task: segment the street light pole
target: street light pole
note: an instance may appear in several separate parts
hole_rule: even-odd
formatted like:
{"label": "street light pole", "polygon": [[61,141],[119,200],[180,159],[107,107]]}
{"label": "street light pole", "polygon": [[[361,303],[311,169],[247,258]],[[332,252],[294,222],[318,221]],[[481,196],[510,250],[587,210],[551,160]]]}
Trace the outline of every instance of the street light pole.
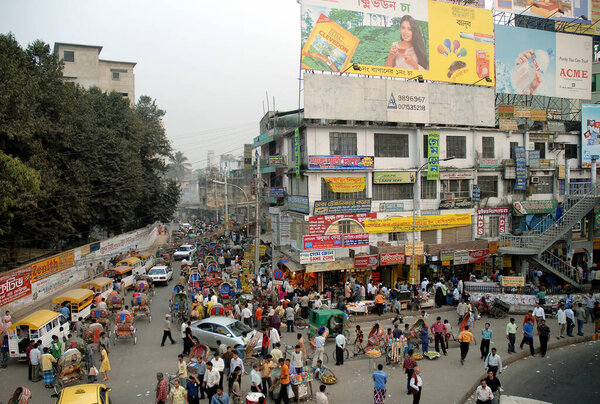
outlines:
{"label": "street light pole", "polygon": [[244,190],[244,189],[237,185],[216,180],[212,180],[213,183],[221,185],[225,185],[225,187],[230,186],[235,188],[241,191],[244,195],[246,204],[245,208],[246,212],[246,234],[248,238],[250,235],[249,225],[248,225],[250,220],[249,207],[249,199],[247,194]]}
{"label": "street light pole", "polygon": [[255,249],[255,263],[254,267],[255,273],[255,277],[258,278],[259,274],[259,267],[260,259],[259,255],[260,239],[260,199],[261,195],[260,190],[262,182],[260,176],[260,157],[257,148],[255,155],[257,163],[256,182],[256,226],[254,247]]}
{"label": "street light pole", "polygon": [[227,182],[228,172],[226,168],[224,182],[225,183],[225,187],[224,191],[225,191],[224,195],[225,205],[225,232],[227,233],[229,230],[229,219],[228,198],[228,191]]}

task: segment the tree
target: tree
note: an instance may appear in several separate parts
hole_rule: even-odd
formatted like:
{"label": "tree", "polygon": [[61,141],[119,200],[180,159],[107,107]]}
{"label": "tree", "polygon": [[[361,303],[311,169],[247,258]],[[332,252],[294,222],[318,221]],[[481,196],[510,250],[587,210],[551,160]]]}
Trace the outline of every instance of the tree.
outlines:
{"label": "tree", "polygon": [[182,152],[178,151],[173,155],[171,157],[171,169],[175,176],[175,177],[180,184],[185,175],[189,173],[191,169],[191,165],[188,161],[188,159]]}

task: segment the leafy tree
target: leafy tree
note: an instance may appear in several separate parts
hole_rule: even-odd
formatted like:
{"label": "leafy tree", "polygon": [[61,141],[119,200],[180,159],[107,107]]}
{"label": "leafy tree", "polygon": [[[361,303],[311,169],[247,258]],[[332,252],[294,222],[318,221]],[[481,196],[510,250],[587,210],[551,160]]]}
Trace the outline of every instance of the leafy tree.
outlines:
{"label": "leafy tree", "polygon": [[191,165],[188,161],[188,159],[182,152],[178,151],[171,157],[171,169],[175,176],[178,182],[181,182],[185,176],[189,173],[191,169]]}
{"label": "leafy tree", "polygon": [[[28,198],[36,196],[40,191],[40,177],[38,171],[27,166],[17,158],[4,154],[0,149],[0,217],[7,215],[9,218],[11,215],[9,209]],[[2,229],[0,226],[0,234],[2,234]]]}

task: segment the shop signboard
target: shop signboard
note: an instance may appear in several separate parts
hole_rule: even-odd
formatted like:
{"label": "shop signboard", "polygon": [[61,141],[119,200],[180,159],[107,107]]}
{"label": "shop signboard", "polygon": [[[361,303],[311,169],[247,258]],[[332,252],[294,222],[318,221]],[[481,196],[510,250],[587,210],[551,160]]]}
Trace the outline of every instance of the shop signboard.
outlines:
{"label": "shop signboard", "polygon": [[[302,42],[301,63],[303,69],[336,72],[348,72],[362,75],[395,77],[408,79],[420,75],[426,80],[451,82],[471,85],[484,77],[491,77],[491,83],[484,80],[476,84],[484,86],[493,86],[494,74],[494,40],[493,17],[491,10],[466,6],[441,2],[428,0],[302,0]],[[405,54],[406,49],[401,39],[401,21],[410,16],[413,53]],[[352,64],[357,64],[361,69],[355,70]],[[469,4],[474,4],[472,0],[468,0]]]}
{"label": "shop signboard", "polygon": [[457,199],[444,200],[440,201],[439,209],[469,209],[473,207],[473,203],[471,198],[455,198]]}
{"label": "shop signboard", "polygon": [[453,262],[454,260],[454,265],[461,265],[468,264],[470,260],[470,258],[469,251],[463,250],[465,251],[455,251],[454,253]]}
{"label": "shop signboard", "polygon": [[499,241],[489,241],[488,246],[489,244],[489,254],[498,254],[499,252]]}
{"label": "shop signboard", "polygon": [[413,251],[413,243],[405,243],[405,254],[406,256],[419,255],[423,255],[424,253],[424,242],[418,242],[414,243],[415,248],[414,249],[414,254]]}
{"label": "shop signboard", "polygon": [[328,185],[332,192],[337,193],[351,193],[362,192],[365,188],[365,176],[361,177],[323,177],[324,180]]}
{"label": "shop signboard", "polygon": [[377,213],[371,212],[371,213],[331,215],[311,216],[309,218],[308,230],[310,235],[323,235],[329,232],[331,226],[341,220],[346,220],[353,221],[363,226],[364,231],[364,220],[377,217]]}
{"label": "shop signboard", "polygon": [[300,255],[300,264],[305,264],[325,262],[330,262],[335,261],[335,250],[331,249],[326,250],[304,251],[299,253]]}
{"label": "shop signboard", "polygon": [[379,212],[400,212],[404,211],[404,203],[402,202],[381,202],[379,205]]}
{"label": "shop signboard", "polygon": [[499,129],[504,131],[517,130],[518,130],[518,122],[514,119],[499,119]]}
{"label": "shop signboard", "polygon": [[505,234],[506,232],[506,223],[507,219],[505,215],[501,215],[499,218],[499,234]]}
{"label": "shop signboard", "polygon": [[505,287],[521,287],[525,286],[525,277],[523,276],[503,276],[502,279],[502,286]]}
{"label": "shop signboard", "polygon": [[488,158],[484,159],[480,159],[479,162],[479,167],[484,168],[495,168],[499,167],[500,163],[499,159],[495,159]]}
{"label": "shop signboard", "polygon": [[535,201],[522,201],[513,203],[513,212],[515,216],[522,216],[530,214],[545,214],[553,212],[556,210],[557,202],[556,200],[539,200]]}
{"label": "shop signboard", "polygon": [[600,105],[596,104],[583,104],[582,107],[581,152],[581,161],[582,167],[588,168],[591,167],[592,158],[599,162],[600,158]]}
{"label": "shop signboard", "polygon": [[531,108],[530,106],[522,105],[517,105],[519,106],[515,106],[514,115],[515,118],[530,118],[531,114]]}
{"label": "shop signboard", "polygon": [[516,176],[514,190],[527,190],[527,178],[526,155],[525,146],[516,146],[515,149],[516,171],[515,178]]}
{"label": "shop signboard", "polygon": [[512,268],[512,256],[510,255],[503,255],[503,262],[502,264],[503,268]]}
{"label": "shop signboard", "polygon": [[333,248],[343,248],[343,240],[341,234],[335,234],[331,235],[312,236],[310,235],[306,236],[303,236],[303,250],[317,250]]}
{"label": "shop signboard", "polygon": [[469,263],[483,263],[485,260],[488,250],[472,250],[474,251],[469,251]]}
{"label": "shop signboard", "polygon": [[479,202],[481,198],[481,190],[480,185],[476,184],[473,184],[472,195],[472,201],[475,202]]}
{"label": "shop signboard", "polygon": [[501,105],[497,105],[498,117],[500,119],[511,119],[515,117],[515,106],[513,105],[499,104]]}
{"label": "shop signboard", "polygon": [[314,215],[333,215],[340,214],[363,213],[367,213],[371,211],[371,198],[366,198],[364,199],[337,200],[315,201],[313,212]]}
{"label": "shop signboard", "polygon": [[369,219],[365,220],[365,230],[370,233],[386,233],[403,232],[422,231],[459,227],[471,225],[471,213],[459,213],[457,214],[438,215],[428,216],[418,216],[414,218],[414,227],[413,224],[413,217],[395,217],[376,219]]}
{"label": "shop signboard", "polygon": [[474,177],[474,172],[472,171],[456,171],[452,172],[444,171],[440,173],[440,179],[443,180],[448,180],[469,179],[473,179]]}
{"label": "shop signboard", "polygon": [[415,183],[415,172],[373,172],[373,184],[392,184],[411,183]]}
{"label": "shop signboard", "polygon": [[454,250],[452,249],[442,249],[444,250],[440,250],[440,260],[445,261],[452,261],[454,258]]}
{"label": "shop signboard", "polygon": [[365,256],[355,256],[354,259],[354,267],[357,268],[373,268],[378,266],[379,264],[378,255],[367,255]]}
{"label": "shop signboard", "polygon": [[540,151],[538,150],[531,150],[527,153],[529,153],[529,166],[532,168],[539,168],[540,166]]}
{"label": "shop signboard", "polygon": [[11,271],[0,277],[0,307],[1,307],[27,296],[31,295],[32,291],[31,278],[31,270],[29,266]]}
{"label": "shop signboard", "polygon": [[374,160],[373,156],[362,156],[340,155],[311,155],[309,158],[308,168],[314,170],[369,170],[374,168]]}
{"label": "shop signboard", "polygon": [[309,199],[307,196],[295,195],[288,195],[287,199],[288,209],[290,211],[298,212],[300,213],[309,214]]}
{"label": "shop signboard", "polygon": [[405,254],[400,252],[396,252],[392,253],[384,253],[380,254],[380,265],[384,266],[387,265],[400,265],[405,263]]}
{"label": "shop signboard", "polygon": [[428,132],[428,136],[427,139],[428,143],[427,172],[427,180],[439,180],[439,166],[440,144],[440,132]]}
{"label": "shop signboard", "polygon": [[354,234],[343,234],[343,241],[344,247],[361,246],[369,246],[369,233],[356,233]]}
{"label": "shop signboard", "polygon": [[282,156],[278,155],[270,155],[268,159],[269,165],[270,166],[282,166],[283,164],[283,160]]}
{"label": "shop signboard", "polygon": [[281,198],[285,197],[285,188],[281,187],[272,187],[274,188],[270,188],[270,197],[273,198]]}
{"label": "shop signboard", "polygon": [[300,160],[300,133],[299,128],[295,128],[294,137],[294,148],[295,166],[295,170],[296,178],[300,179],[300,165],[301,167]]}
{"label": "shop signboard", "polygon": [[509,214],[510,210],[509,208],[484,208],[480,209],[477,209],[477,214],[480,215],[504,215]]}
{"label": "shop signboard", "polygon": [[478,215],[477,220],[477,234],[478,236],[482,236],[484,235],[485,225],[485,217],[482,215]]}

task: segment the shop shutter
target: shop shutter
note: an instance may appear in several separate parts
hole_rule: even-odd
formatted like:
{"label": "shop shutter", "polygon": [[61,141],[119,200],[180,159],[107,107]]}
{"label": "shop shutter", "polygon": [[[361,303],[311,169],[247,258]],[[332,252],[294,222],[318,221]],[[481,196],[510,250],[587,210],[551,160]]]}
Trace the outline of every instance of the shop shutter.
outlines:
{"label": "shop shutter", "polygon": [[421,241],[425,243],[426,244],[437,244],[437,230],[431,230],[429,231],[421,231]]}
{"label": "shop shutter", "polygon": [[452,243],[468,241],[472,241],[472,226],[471,225],[456,228],[442,229],[442,243]]}

